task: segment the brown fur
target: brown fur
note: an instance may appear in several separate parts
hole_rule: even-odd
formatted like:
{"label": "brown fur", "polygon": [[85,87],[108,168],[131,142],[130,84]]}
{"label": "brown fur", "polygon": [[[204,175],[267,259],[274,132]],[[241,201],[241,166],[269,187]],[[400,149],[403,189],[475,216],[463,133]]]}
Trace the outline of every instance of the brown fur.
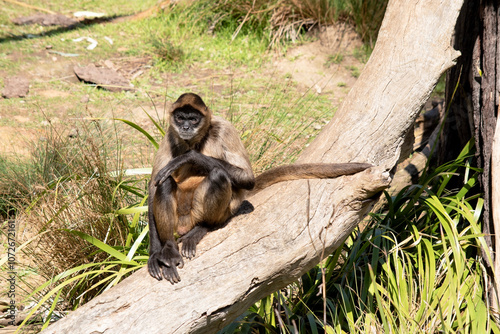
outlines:
{"label": "brown fur", "polygon": [[274,184],[279,182],[302,179],[314,179],[335,178],[341,176],[355,174],[373,166],[371,164],[363,163],[350,163],[324,164],[318,163],[316,164],[298,164],[286,165],[273,168],[257,176],[254,189],[252,191],[253,194]]}
{"label": "brown fur", "polygon": [[[200,132],[193,141],[185,141],[179,138],[174,127],[170,126],[156,154],[151,177],[153,181],[158,173],[172,159],[177,155],[182,154],[192,149],[198,150],[205,155],[226,161],[241,169],[241,173],[253,181],[253,174],[247,152],[242,144],[238,134],[230,122],[218,117],[212,117],[210,109],[201,101],[190,95],[184,95],[172,105],[171,115],[178,108],[194,107],[205,115],[205,120],[209,119],[212,123],[204,123]],[[177,184],[176,195],[172,200],[175,204],[177,225],[166,221],[167,215],[158,213],[160,219],[156,219],[159,236],[174,235],[163,231],[175,228],[178,235],[183,235],[199,223],[204,222],[215,227],[225,222],[231,215],[235,213],[244,199],[245,192],[241,189],[228,189],[229,193],[223,201],[228,203],[224,209],[217,205],[206,206],[203,199],[207,196],[208,185],[205,181],[205,176],[199,176],[199,172],[188,165],[184,165],[172,175]],[[150,182],[150,192],[155,189],[154,182]],[[160,237],[163,243],[165,238]],[[159,207],[163,206],[158,203]]]}
{"label": "brown fur", "polygon": [[[173,104],[170,114],[170,125],[155,157],[149,189],[150,258],[148,262],[148,269],[151,275],[157,279],[165,278],[173,284],[181,281],[176,268],[184,266],[182,257],[192,258],[195,254],[196,245],[207,232],[208,228],[221,227],[230,217],[236,213],[248,192],[252,194],[277,182],[300,179],[321,178],[330,178],[357,173],[372,165],[357,163],[333,164],[302,164],[282,166],[269,170],[254,178],[247,151],[243,145],[237,132],[231,123],[223,119],[212,115],[211,111],[197,94],[188,93],[183,95]],[[182,235],[182,256],[179,251],[175,238],[175,234]]]}

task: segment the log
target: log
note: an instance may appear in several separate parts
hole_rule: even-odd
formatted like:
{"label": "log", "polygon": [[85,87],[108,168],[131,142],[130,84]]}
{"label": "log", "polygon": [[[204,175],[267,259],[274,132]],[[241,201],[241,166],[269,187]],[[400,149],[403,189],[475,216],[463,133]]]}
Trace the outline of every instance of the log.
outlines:
{"label": "log", "polygon": [[197,255],[180,270],[182,281],[175,285],[152,279],[144,267],[122,282],[46,329],[43,333],[214,333],[232,321],[256,301],[296,280],[339,246],[369,210],[374,196],[390,184],[390,172],[398,161],[405,135],[413,128],[414,120],[443,72],[453,65],[459,53],[451,47],[450,42],[457,17],[463,4],[463,0],[390,0],[374,51],[364,70],[334,118],[299,158],[299,162],[369,162],[377,166],[356,175],[330,180],[293,181],[275,185],[248,199],[254,208],[254,212],[236,217],[224,228],[208,234],[200,243]]}

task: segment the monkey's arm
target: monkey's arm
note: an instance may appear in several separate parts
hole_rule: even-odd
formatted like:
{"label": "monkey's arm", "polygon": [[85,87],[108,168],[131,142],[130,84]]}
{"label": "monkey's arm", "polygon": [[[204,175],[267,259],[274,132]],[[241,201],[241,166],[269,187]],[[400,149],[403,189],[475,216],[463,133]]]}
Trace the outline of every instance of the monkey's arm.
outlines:
{"label": "monkey's arm", "polygon": [[193,150],[174,158],[163,168],[157,173],[154,181],[156,186],[160,185],[174,172],[185,164],[189,164],[198,169],[204,174],[208,174],[213,168],[220,168],[225,170],[229,175],[232,185],[237,188],[251,190],[254,185],[254,179],[253,174],[248,175],[243,168],[238,167],[224,160],[211,157],[194,150]]}

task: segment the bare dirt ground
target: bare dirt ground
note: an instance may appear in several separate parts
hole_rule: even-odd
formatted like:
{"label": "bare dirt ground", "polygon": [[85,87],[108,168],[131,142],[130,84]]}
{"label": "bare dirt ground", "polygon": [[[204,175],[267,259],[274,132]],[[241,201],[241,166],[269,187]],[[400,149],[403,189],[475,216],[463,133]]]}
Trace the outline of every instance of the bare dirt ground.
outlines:
{"label": "bare dirt ground", "polygon": [[275,65],[282,75],[291,74],[293,80],[299,83],[302,89],[312,89],[318,94],[326,95],[333,103],[334,107],[340,105],[357,78],[355,71],[361,72],[364,64],[353,55],[363,47],[361,40],[351,26],[340,24],[337,26],[331,26],[323,28],[316,32],[316,40],[288,50],[286,56],[275,59]]}

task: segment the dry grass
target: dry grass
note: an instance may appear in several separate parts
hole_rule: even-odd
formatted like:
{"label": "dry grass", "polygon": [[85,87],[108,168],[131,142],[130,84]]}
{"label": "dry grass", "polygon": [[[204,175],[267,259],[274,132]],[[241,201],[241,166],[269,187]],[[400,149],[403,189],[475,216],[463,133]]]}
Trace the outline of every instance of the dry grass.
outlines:
{"label": "dry grass", "polygon": [[104,131],[97,123],[92,124],[84,123],[78,125],[80,130],[78,136],[70,138],[67,133],[59,133],[53,128],[44,140],[34,147],[33,156],[39,177],[30,187],[31,195],[16,203],[18,212],[16,219],[19,229],[18,240],[20,244],[38,235],[36,239],[26,247],[25,253],[29,259],[28,267],[47,279],[55,274],[82,264],[105,260],[103,253],[95,253],[96,247],[90,247],[88,242],[68,232],[69,229],[85,233],[112,246],[124,246],[127,233],[127,224],[113,212],[126,204],[127,198],[117,187],[117,180],[107,174],[118,167],[113,156],[121,152],[108,152],[109,147],[114,147],[109,142],[112,138],[107,134],[113,130]]}
{"label": "dry grass", "polygon": [[384,15],[388,0],[296,0],[276,0],[271,2],[262,0],[221,0],[216,3],[216,11],[221,12],[230,17],[237,19],[240,23],[233,36],[233,40],[246,23],[254,27],[263,27],[270,34],[270,45],[274,46],[279,44],[283,41],[296,41],[302,32],[308,30],[317,25],[330,25],[340,21],[348,22],[354,25],[357,31],[365,42],[373,46]]}

